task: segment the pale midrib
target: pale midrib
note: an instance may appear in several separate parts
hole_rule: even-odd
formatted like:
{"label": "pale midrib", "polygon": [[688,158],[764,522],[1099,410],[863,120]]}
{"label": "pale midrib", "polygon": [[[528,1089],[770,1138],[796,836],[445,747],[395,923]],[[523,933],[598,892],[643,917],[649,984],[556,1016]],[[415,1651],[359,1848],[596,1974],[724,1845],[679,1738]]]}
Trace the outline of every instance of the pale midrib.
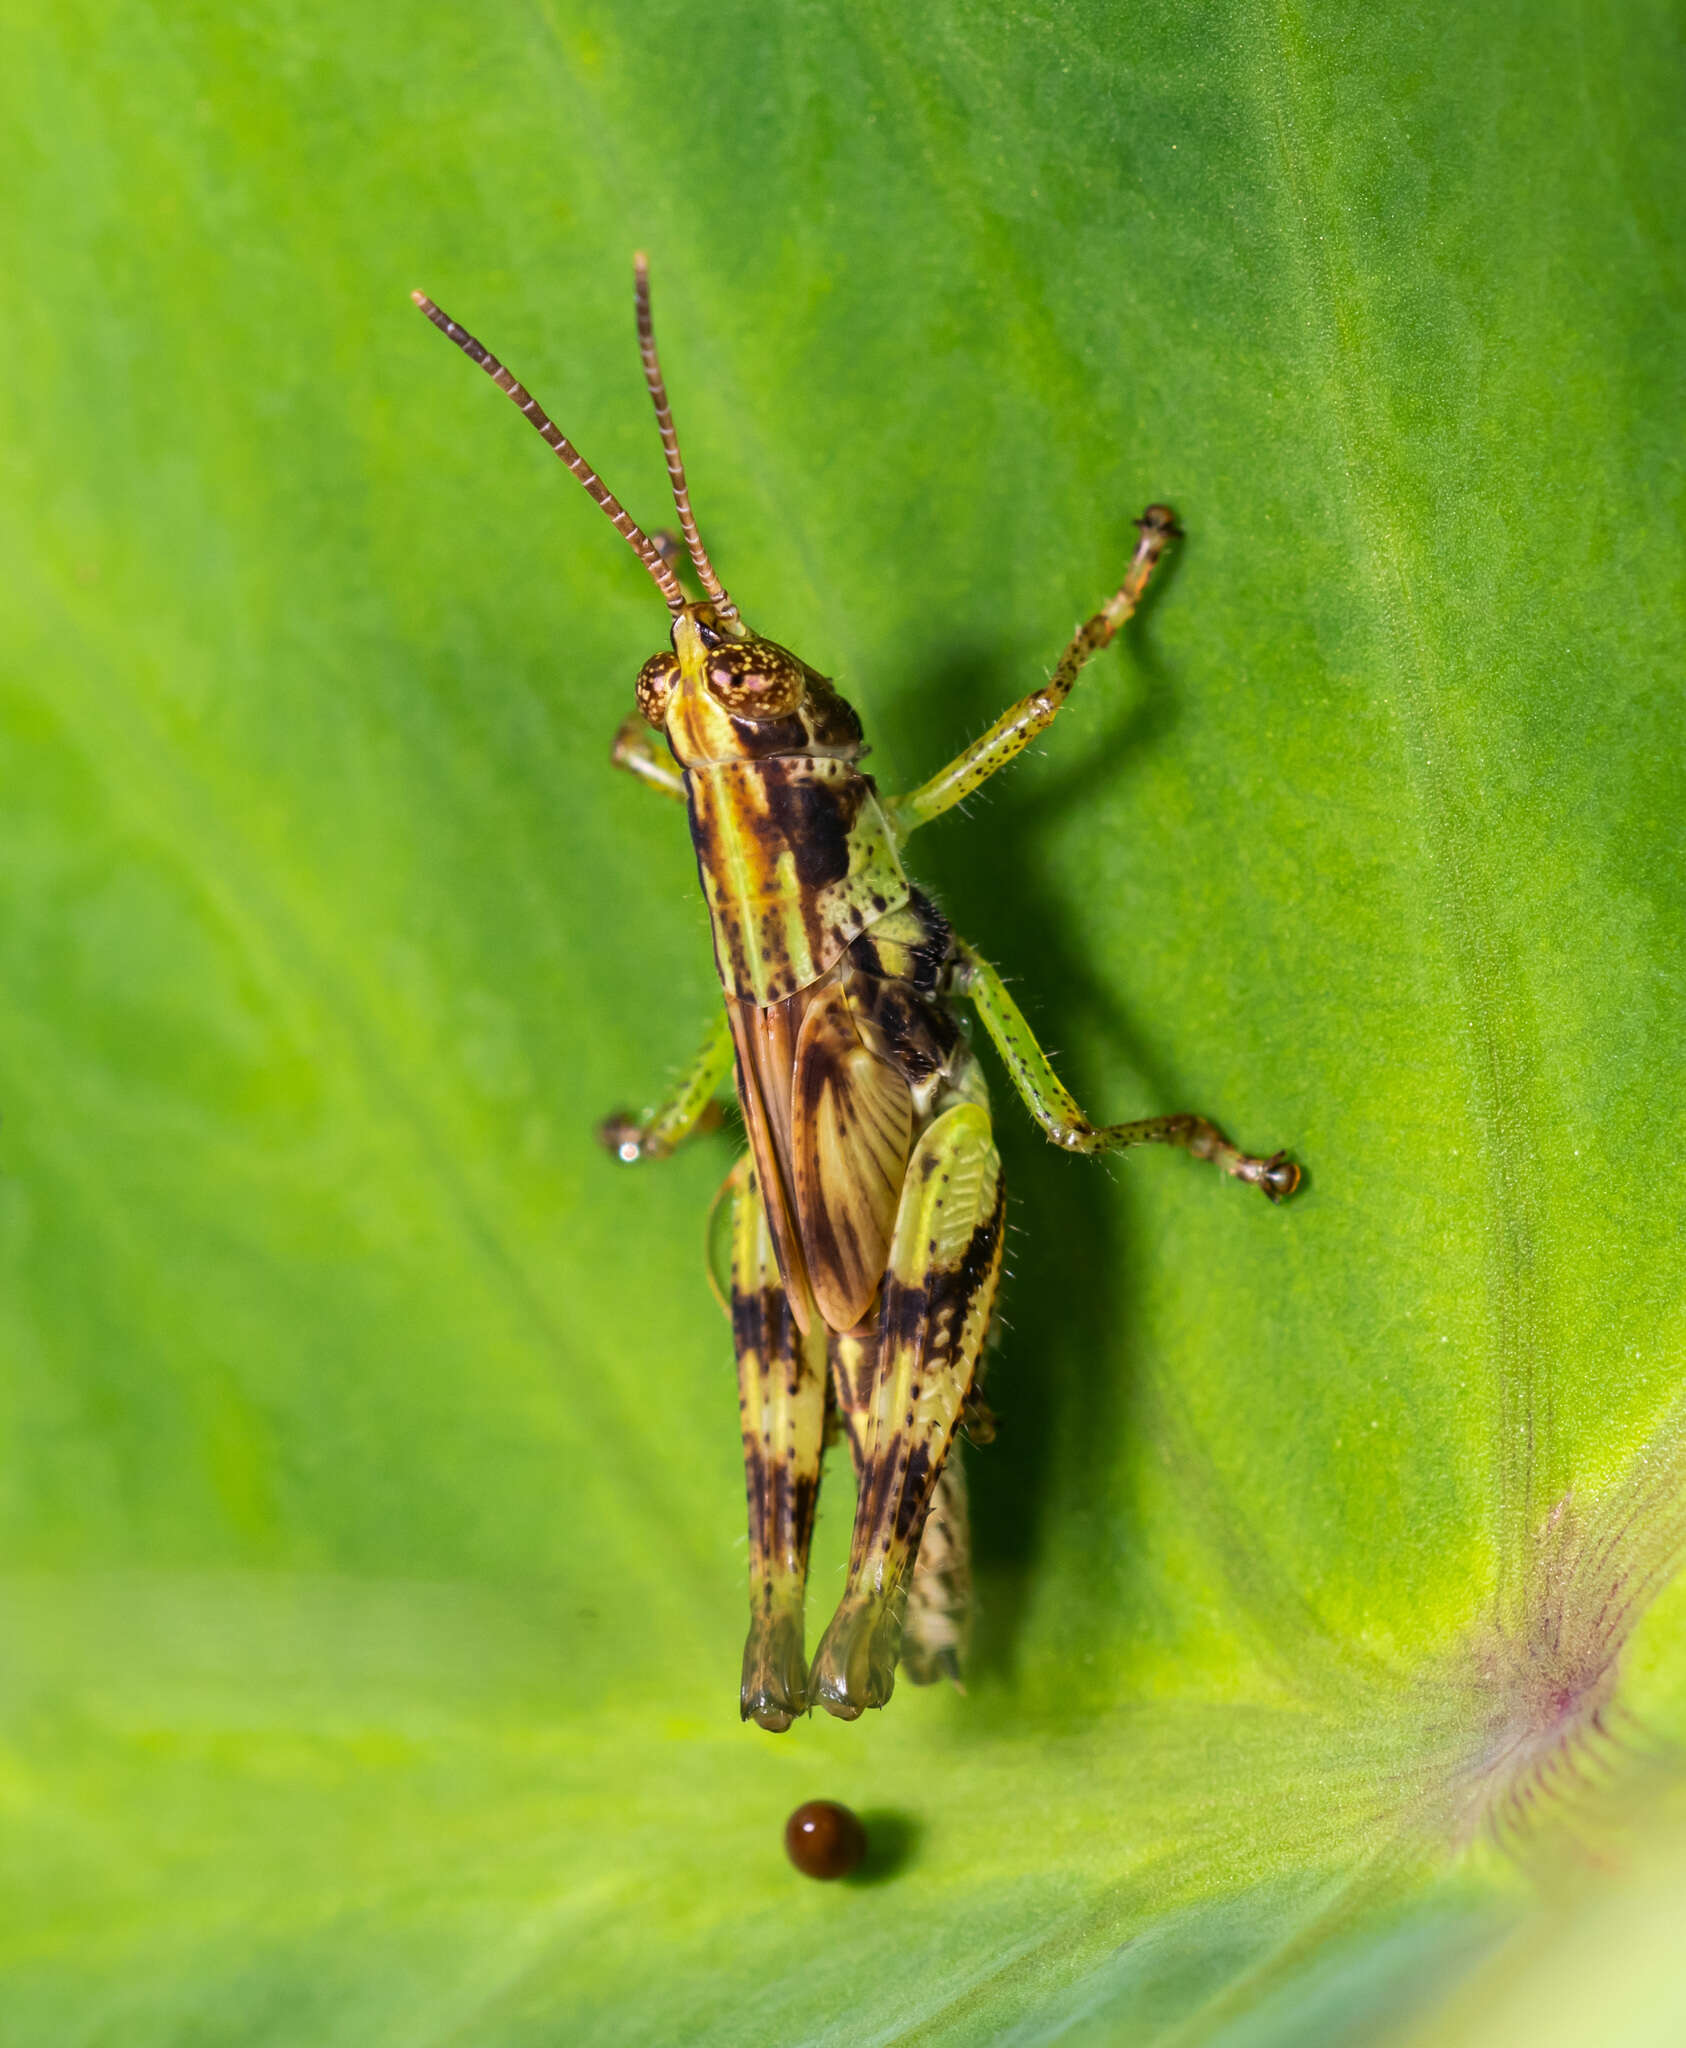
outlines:
{"label": "pale midrib", "polygon": [[1541,1371],[1545,1320],[1538,1256],[1539,1193],[1524,1056],[1492,992],[1521,988],[1495,913],[1468,814],[1479,802],[1475,781],[1437,717],[1430,677],[1435,665],[1413,597],[1409,539],[1394,520],[1373,452],[1385,431],[1368,396],[1382,372],[1368,363],[1359,294],[1348,283],[1353,265],[1341,262],[1345,224],[1338,206],[1322,204],[1297,131],[1295,109],[1302,92],[1295,60],[1303,32],[1294,8],[1282,4],[1247,45],[1258,55],[1266,139],[1276,159],[1292,260],[1304,280],[1305,338],[1329,407],[1351,522],[1361,542],[1357,570],[1377,617],[1371,636],[1393,686],[1385,699],[1398,716],[1405,768],[1421,814],[1418,842],[1450,950],[1470,1045],[1470,1095],[1487,1183],[1486,1262],[1492,1373],[1496,1383],[1493,1527],[1498,1573],[1494,1594],[1502,1616],[1519,1600],[1532,1534],[1543,1510],[1535,1496],[1542,1470],[1549,1469],[1550,1391]]}

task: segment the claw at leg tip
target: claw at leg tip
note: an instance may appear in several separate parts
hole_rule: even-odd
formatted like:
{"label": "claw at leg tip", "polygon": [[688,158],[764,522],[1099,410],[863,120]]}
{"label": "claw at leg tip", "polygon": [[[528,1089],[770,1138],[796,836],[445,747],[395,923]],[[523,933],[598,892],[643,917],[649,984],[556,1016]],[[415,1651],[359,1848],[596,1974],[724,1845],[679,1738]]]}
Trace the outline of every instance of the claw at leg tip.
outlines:
{"label": "claw at leg tip", "polygon": [[786,1733],[793,1724],[794,1717],[792,1713],[768,1704],[746,1704],[741,1708],[741,1719],[753,1720],[757,1726],[770,1733]]}
{"label": "claw at leg tip", "polygon": [[771,1607],[753,1614],[745,1647],[740,1695],[740,1716],[771,1733],[786,1733],[796,1717],[810,1710],[802,1642],[802,1618],[799,1604],[781,1608]]}

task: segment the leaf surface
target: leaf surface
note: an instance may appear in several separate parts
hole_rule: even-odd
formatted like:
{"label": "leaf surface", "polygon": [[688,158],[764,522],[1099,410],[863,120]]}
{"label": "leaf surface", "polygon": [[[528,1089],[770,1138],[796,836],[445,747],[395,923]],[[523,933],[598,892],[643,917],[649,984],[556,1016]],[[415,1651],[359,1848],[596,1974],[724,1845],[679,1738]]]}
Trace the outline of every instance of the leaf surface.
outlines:
{"label": "leaf surface", "polygon": [[[1670,8],[1203,6],[1129,20],[1104,5],[676,9],[76,5],[9,22],[0,705],[0,1560],[0,1943],[8,2040],[55,2044],[1341,2040],[1404,2024],[1525,1905],[1578,1773],[1673,1796],[1644,1760],[1686,1730],[1678,1551],[1686,1261],[1682,1059],[1681,47]],[[1280,1212],[1179,1156],[1058,1157],[996,1088],[1016,1236],[991,1396],[1002,1431],[971,1463],[982,1614],[969,1694],[900,1692],[885,1716],[767,1739],[735,1722],[744,1543],[730,1353],[703,1275],[703,1220],[731,1141],[625,1174],[592,1144],[595,1120],[680,1069],[717,1000],[683,821],[604,760],[665,617],[641,570],[537,440],[408,305],[419,284],[505,358],[647,524],[667,516],[630,319],[631,250],[644,246],[698,515],[735,597],[862,708],[886,789],[917,782],[1038,678],[1119,577],[1142,505],[1170,501],[1190,534],[1120,648],[1096,662],[1039,754],[914,844],[913,868],[1015,989],[1097,1116],[1199,1108],[1251,1149],[1292,1148],[1309,1186]],[[879,1844],[867,1883],[805,1885],[778,1852],[783,1815],[814,1795],[863,1810]],[[848,1482],[836,1469],[813,1604],[837,1586]]]}

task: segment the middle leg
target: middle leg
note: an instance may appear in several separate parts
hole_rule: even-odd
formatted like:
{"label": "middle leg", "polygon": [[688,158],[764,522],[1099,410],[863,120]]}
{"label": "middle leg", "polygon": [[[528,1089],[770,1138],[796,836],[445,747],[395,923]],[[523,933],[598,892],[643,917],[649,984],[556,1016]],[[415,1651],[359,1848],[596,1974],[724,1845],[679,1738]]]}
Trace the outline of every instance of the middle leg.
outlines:
{"label": "middle leg", "polygon": [[599,1141],[616,1157],[626,1163],[668,1157],[686,1138],[718,1127],[723,1113],[716,1093],[732,1066],[734,1051],[729,1021],[723,1012],[713,1019],[698,1051],[664,1103],[640,1117],[624,1111],[611,1114],[598,1126]]}
{"label": "middle leg", "polygon": [[1093,1124],[1061,1082],[997,971],[970,947],[960,942],[954,980],[955,991],[970,997],[1022,1100],[1053,1143],[1076,1153],[1102,1153],[1147,1144],[1170,1144],[1218,1165],[1230,1176],[1259,1188],[1275,1203],[1293,1194],[1301,1179],[1299,1167],[1280,1150],[1266,1158],[1245,1154],[1204,1117],[1184,1112],[1112,1125]]}

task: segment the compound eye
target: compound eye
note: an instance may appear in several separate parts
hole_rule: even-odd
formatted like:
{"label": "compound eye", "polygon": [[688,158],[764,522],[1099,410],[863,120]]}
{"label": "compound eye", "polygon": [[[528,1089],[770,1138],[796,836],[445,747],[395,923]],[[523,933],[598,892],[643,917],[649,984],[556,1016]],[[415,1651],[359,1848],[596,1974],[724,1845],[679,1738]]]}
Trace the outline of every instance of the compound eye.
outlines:
{"label": "compound eye", "polygon": [[659,731],[665,729],[668,706],[680,673],[680,666],[677,656],[664,650],[650,657],[640,670],[635,686],[637,709],[649,725]]}
{"label": "compound eye", "polygon": [[740,644],[727,643],[710,652],[704,675],[711,695],[732,715],[758,721],[787,717],[799,709],[806,692],[806,671],[801,661],[774,643],[758,640]]}

